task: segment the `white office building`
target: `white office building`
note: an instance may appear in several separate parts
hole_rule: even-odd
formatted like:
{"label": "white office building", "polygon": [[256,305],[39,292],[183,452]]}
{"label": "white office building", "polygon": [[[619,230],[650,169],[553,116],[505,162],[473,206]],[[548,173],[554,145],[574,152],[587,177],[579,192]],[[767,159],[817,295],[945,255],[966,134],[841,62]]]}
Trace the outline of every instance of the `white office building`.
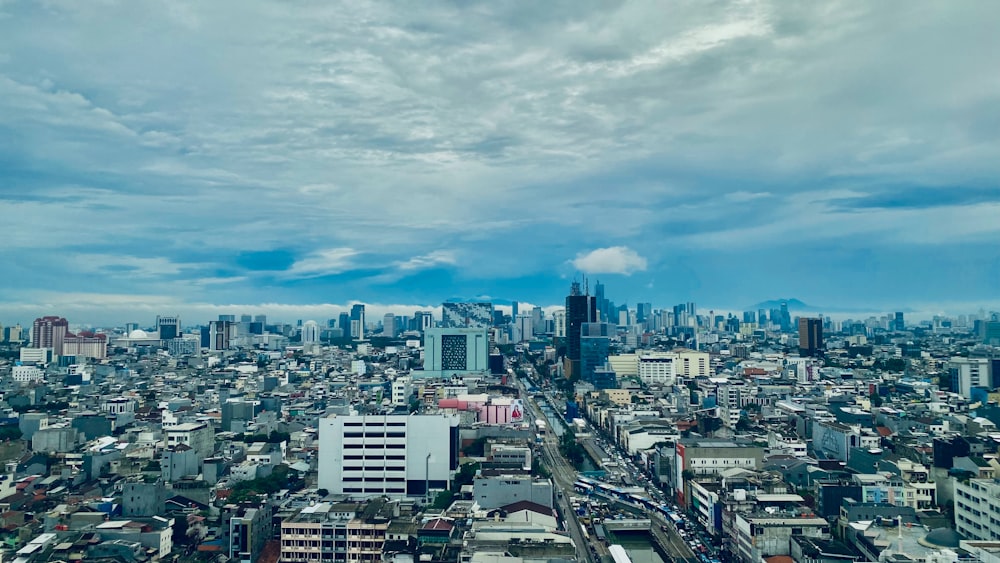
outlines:
{"label": "white office building", "polygon": [[649,384],[672,385],[675,383],[678,355],[673,353],[657,353],[652,353],[639,355],[638,360],[638,376],[643,383]]}
{"label": "white office building", "polygon": [[950,360],[948,366],[952,389],[967,398],[971,398],[973,389],[981,387],[992,390],[991,379],[990,360],[986,358],[965,358],[957,357]]}
{"label": "white office building", "polygon": [[411,374],[417,377],[449,378],[453,376],[476,375],[485,375],[489,369],[488,360],[489,340],[486,329],[478,328],[428,328],[424,335],[424,372],[416,371]]}
{"label": "white office building", "polygon": [[531,340],[533,336],[534,318],[529,314],[519,314],[514,325],[514,333],[513,340],[516,342],[521,342]]}
{"label": "white office building", "polygon": [[954,502],[955,530],[967,539],[978,540],[1000,541],[1000,528],[997,524],[997,514],[1000,514],[1000,483],[992,479],[971,479],[965,482],[952,478],[955,487]]}
{"label": "white office building", "polygon": [[36,366],[14,366],[12,369],[12,379],[19,383],[28,383],[40,381],[44,378],[44,372]]}
{"label": "white office building", "polygon": [[320,328],[318,323],[313,320],[309,320],[302,325],[301,334],[301,341],[303,344],[316,343],[320,342]]}
{"label": "white office building", "polygon": [[557,338],[565,338],[567,334],[566,316],[566,312],[563,308],[553,313],[554,329],[554,336]]}
{"label": "white office building", "polygon": [[333,415],[319,420],[319,466],[318,487],[326,489],[331,493],[348,495],[355,498],[365,498],[386,495],[390,497],[424,496],[428,490],[446,489],[457,466],[459,415],[419,415],[339,416]]}

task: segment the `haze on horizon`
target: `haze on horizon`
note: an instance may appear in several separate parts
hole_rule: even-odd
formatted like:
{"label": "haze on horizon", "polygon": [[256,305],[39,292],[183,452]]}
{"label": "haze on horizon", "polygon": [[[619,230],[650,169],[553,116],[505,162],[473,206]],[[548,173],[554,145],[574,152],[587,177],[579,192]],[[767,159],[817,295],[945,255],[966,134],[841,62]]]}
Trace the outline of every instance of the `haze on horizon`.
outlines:
{"label": "haze on horizon", "polygon": [[782,296],[845,311],[973,311],[999,305],[1000,253],[1000,83],[996,70],[998,3],[556,2],[532,4],[424,2],[411,5],[365,2],[132,2],[18,1],[0,3],[0,216],[5,232],[0,251],[0,320],[76,314],[73,322],[150,321],[158,314],[210,311],[238,303],[224,312],[308,311],[317,304],[358,301],[416,307],[479,296],[559,305],[575,276],[602,280],[617,302],[695,303],[728,311]]}

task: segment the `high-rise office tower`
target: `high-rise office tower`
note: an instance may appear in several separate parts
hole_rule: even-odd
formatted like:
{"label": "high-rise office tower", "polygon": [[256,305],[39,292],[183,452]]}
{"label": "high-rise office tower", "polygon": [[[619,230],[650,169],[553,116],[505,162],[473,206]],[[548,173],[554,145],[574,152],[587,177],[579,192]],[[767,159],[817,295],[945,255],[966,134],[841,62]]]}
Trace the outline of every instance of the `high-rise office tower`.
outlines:
{"label": "high-rise office tower", "polygon": [[240,322],[246,324],[252,322],[252,316],[248,314],[242,314],[240,320]]}
{"label": "high-rise office tower", "polygon": [[565,310],[558,310],[553,313],[553,319],[554,325],[553,332],[555,338],[565,338],[567,334],[566,321],[566,314]]}
{"label": "high-rise office tower", "polygon": [[513,328],[514,330],[514,340],[518,342],[526,341],[532,339],[534,334],[534,325],[532,315],[523,313],[516,316]]}
{"label": "high-rise office tower", "polygon": [[365,308],[364,304],[353,304],[350,315],[351,327],[351,338],[364,339],[365,323]]}
{"label": "high-rise office tower", "polygon": [[266,314],[258,314],[260,315],[255,315],[253,320],[254,322],[258,322],[264,325],[268,324],[267,323],[267,318]]}
{"label": "high-rise office tower", "polygon": [[383,336],[386,337],[391,338],[395,337],[396,331],[396,319],[394,313],[386,313],[383,318]]}
{"label": "high-rise office tower", "polygon": [[610,338],[616,332],[613,324],[601,322],[582,323],[581,330],[581,349],[580,376],[583,381],[592,382],[597,369],[604,367],[610,352]]}
{"label": "high-rise office tower", "polygon": [[607,305],[605,297],[605,285],[598,281],[595,284],[595,297],[599,320],[603,322],[607,320]]}
{"label": "high-rise office tower", "polygon": [[586,323],[596,322],[596,300],[593,296],[582,294],[579,283],[573,282],[570,293],[566,298],[567,355],[565,361],[565,373],[567,378],[578,380],[581,374],[580,360],[581,356],[580,342],[582,325]]}
{"label": "high-rise office tower", "polygon": [[816,356],[820,354],[823,348],[823,336],[822,319],[818,318],[813,318],[803,317],[799,319],[799,350],[801,356]]}
{"label": "high-rise office tower", "polygon": [[532,330],[535,335],[539,335],[545,333],[545,323],[544,312],[541,307],[536,306],[531,310],[532,326]]}
{"label": "high-rise office tower", "polygon": [[338,321],[338,328],[342,329],[344,337],[350,338],[352,336],[351,331],[351,321],[349,313],[344,312],[339,314]]}
{"label": "high-rise office tower", "polygon": [[651,314],[652,312],[652,307],[651,303],[637,303],[636,314],[636,319],[638,323],[644,323]]}
{"label": "high-rise office tower", "polygon": [[48,316],[35,319],[32,329],[32,348],[52,348],[53,354],[59,356],[63,355],[63,351],[64,341],[68,332],[68,321],[64,318],[53,316]]}
{"label": "high-rise office tower", "polygon": [[169,340],[180,337],[181,333],[180,321],[179,317],[175,316],[168,317],[162,316],[157,316],[156,323],[158,330],[159,338],[162,340]]}
{"label": "high-rise office tower", "polygon": [[319,325],[316,321],[310,320],[302,324],[301,333],[301,340],[303,344],[312,343],[318,343],[320,340],[320,329]]}
{"label": "high-rise office tower", "polygon": [[414,323],[415,329],[422,332],[429,328],[432,328],[434,323],[432,311],[416,311],[414,314]]}
{"label": "high-rise office tower", "polygon": [[221,320],[210,322],[208,336],[208,344],[206,347],[214,351],[228,350],[231,344],[231,340],[236,334],[236,325],[235,321]]}
{"label": "high-rise office tower", "polygon": [[512,307],[511,318],[515,320],[519,313],[519,304],[516,300],[512,302]]}
{"label": "high-rise office tower", "polygon": [[222,315],[220,314],[217,319],[221,322],[225,322],[232,323],[236,322],[236,318],[235,315]]}
{"label": "high-rise office tower", "polygon": [[902,312],[895,312],[894,319],[894,331],[905,331],[904,313]]}

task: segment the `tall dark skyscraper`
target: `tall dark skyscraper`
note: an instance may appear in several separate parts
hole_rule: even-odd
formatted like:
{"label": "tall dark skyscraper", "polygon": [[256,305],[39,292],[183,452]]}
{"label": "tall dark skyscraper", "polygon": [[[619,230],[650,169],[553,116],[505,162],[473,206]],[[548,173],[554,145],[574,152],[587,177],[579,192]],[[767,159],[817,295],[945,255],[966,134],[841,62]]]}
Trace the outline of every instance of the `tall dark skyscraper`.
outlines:
{"label": "tall dark skyscraper", "polygon": [[595,292],[596,306],[597,308],[599,321],[606,322],[607,318],[607,305],[605,297],[605,285],[598,281],[595,284]]}
{"label": "tall dark skyscraper", "polygon": [[905,331],[904,312],[895,312],[894,319],[894,327],[893,327],[895,331]]}
{"label": "tall dark skyscraper", "polygon": [[801,356],[817,356],[823,350],[823,336],[822,319],[818,318],[813,318],[801,317],[799,320],[799,351]]}
{"label": "tall dark skyscraper", "polygon": [[778,320],[780,326],[782,331],[785,332],[792,330],[791,320],[791,316],[789,311],[787,302],[782,300],[780,307],[780,316]]}
{"label": "tall dark skyscraper", "polygon": [[592,296],[581,294],[580,283],[574,282],[571,287],[571,291],[566,300],[567,354],[564,367],[566,377],[574,380],[579,379],[581,372],[580,360],[581,356],[581,330],[584,323],[596,322],[597,318],[596,298]]}
{"label": "tall dark skyscraper", "polygon": [[344,338],[345,337],[351,338],[351,322],[350,314],[346,312],[341,312],[338,318],[338,328],[342,329]]}

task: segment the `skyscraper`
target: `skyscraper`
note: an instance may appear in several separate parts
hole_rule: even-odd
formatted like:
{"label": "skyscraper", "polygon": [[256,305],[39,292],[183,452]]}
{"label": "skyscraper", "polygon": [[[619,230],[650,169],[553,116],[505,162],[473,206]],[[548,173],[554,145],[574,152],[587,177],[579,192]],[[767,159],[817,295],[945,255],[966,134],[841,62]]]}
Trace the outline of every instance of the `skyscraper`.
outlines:
{"label": "skyscraper", "polygon": [[803,317],[799,319],[799,351],[801,356],[816,356],[820,354],[823,348],[823,336],[822,319]]}
{"label": "skyscraper", "polygon": [[791,318],[790,313],[788,307],[787,301],[782,301],[780,307],[780,321],[781,329],[784,333],[791,330]]}
{"label": "skyscraper", "polygon": [[597,369],[602,368],[607,361],[610,351],[610,337],[616,332],[614,327],[611,323],[597,322],[591,322],[581,324],[581,349],[580,376],[583,381],[591,381]]}
{"label": "skyscraper", "polygon": [[360,339],[364,339],[365,323],[365,308],[364,304],[353,304],[350,315],[351,325],[351,329],[350,333],[352,338]]}
{"label": "skyscraper", "polygon": [[565,363],[565,374],[568,379],[578,380],[581,374],[581,348],[580,344],[582,325],[586,323],[596,322],[596,300],[593,296],[581,294],[580,283],[574,282],[571,286],[571,291],[566,300],[567,352]]}
{"label": "skyscraper", "polygon": [[598,281],[595,284],[595,292],[596,306],[597,308],[599,321],[604,322],[607,320],[607,305],[605,297],[605,285]]}
{"label": "skyscraper", "polygon": [[349,338],[352,336],[351,329],[351,322],[350,313],[344,312],[339,314],[338,321],[338,328],[340,328],[344,337]]}
{"label": "skyscraper", "polygon": [[169,340],[180,337],[181,333],[179,317],[174,316],[170,317],[157,316],[156,322],[158,329],[159,338],[162,340]]}
{"label": "skyscraper", "polygon": [[894,331],[905,331],[904,313],[902,312],[895,312],[894,319]]}
{"label": "skyscraper", "polygon": [[63,355],[63,349],[64,341],[68,331],[68,321],[64,318],[53,316],[48,316],[35,319],[32,329],[32,348],[52,348],[53,354],[59,356]]}
{"label": "skyscraper", "polygon": [[414,314],[414,329],[422,332],[429,328],[432,328],[434,323],[433,314],[429,311],[416,311]]}
{"label": "skyscraper", "polygon": [[383,318],[383,336],[386,337],[391,338],[395,337],[396,332],[396,319],[394,313],[386,313]]}
{"label": "skyscraper", "polygon": [[303,344],[312,343],[318,343],[320,340],[320,329],[319,325],[316,321],[310,320],[302,324],[301,333],[301,341]]}

